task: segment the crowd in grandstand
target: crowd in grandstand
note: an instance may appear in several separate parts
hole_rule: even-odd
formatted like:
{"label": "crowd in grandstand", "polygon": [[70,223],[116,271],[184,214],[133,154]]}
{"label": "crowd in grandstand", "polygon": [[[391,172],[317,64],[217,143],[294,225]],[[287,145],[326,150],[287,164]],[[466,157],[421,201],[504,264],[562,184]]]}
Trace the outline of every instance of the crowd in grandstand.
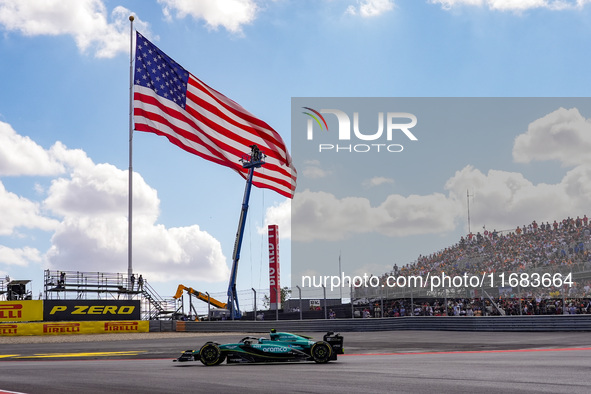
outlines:
{"label": "crowd in grandstand", "polygon": [[[439,299],[417,300],[412,302],[409,298],[385,302],[383,317],[428,316],[480,316],[485,315],[489,316],[502,315],[543,315],[566,314],[591,314],[591,299],[587,298],[544,299],[540,298],[500,298],[492,300],[484,298],[467,298],[443,300]],[[382,317],[380,302],[364,307],[358,317]]]}
{"label": "crowd in grandstand", "polygon": [[[385,274],[380,278],[385,285],[388,276],[435,276],[444,271],[447,276],[477,275],[521,272],[558,273],[573,273],[573,285],[565,287],[542,286],[532,287],[515,287],[497,288],[492,302],[485,297],[447,300],[447,306],[441,299],[434,299],[418,304],[410,305],[410,300],[397,300],[384,307],[384,316],[434,315],[459,315],[457,316],[508,314],[569,314],[591,313],[590,299],[591,295],[591,224],[587,215],[555,221],[538,223],[534,221],[510,231],[485,231],[463,237],[454,245],[427,256],[420,255],[415,262],[399,267],[395,265],[393,271]],[[370,305],[365,315],[375,316],[374,307]]]}
{"label": "crowd in grandstand", "polygon": [[462,237],[458,243],[428,256],[419,256],[417,261],[399,268],[395,265],[393,275],[418,275],[425,276],[429,273],[436,274],[442,272],[451,275],[475,274],[503,272],[519,272],[543,268],[554,269],[566,266],[576,271],[591,269],[591,254],[587,247],[591,236],[591,229],[588,217],[574,219],[569,217],[559,222],[537,224],[535,220],[527,226],[518,227],[515,231],[500,233],[495,230]]}
{"label": "crowd in grandstand", "polygon": [[535,220],[527,226],[519,227],[515,230],[502,234],[494,230],[490,232],[486,230],[482,233],[472,234],[461,238],[458,244],[427,256],[419,256],[416,262],[405,266],[398,270],[400,275],[408,275],[412,274],[425,275],[429,272],[445,272],[451,275],[460,275],[466,272],[478,274],[496,272],[511,272],[546,267],[572,266],[583,263],[589,263],[591,256],[584,244],[589,242],[591,231],[588,219],[586,215],[581,218],[574,219],[570,217],[559,222],[549,223],[538,225]]}

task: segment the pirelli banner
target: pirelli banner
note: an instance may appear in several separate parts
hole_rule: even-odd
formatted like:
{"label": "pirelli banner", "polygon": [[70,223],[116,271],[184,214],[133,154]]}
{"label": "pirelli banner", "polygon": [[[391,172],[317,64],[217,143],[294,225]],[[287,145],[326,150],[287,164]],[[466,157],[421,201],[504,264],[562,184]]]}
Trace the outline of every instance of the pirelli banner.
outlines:
{"label": "pirelli banner", "polygon": [[91,322],[75,321],[71,322],[11,323],[0,323],[0,336],[48,335],[65,335],[88,334],[123,333],[149,332],[149,321],[95,321]]}
{"label": "pirelli banner", "polygon": [[43,321],[43,301],[39,300],[28,300],[24,301],[0,301],[0,323],[10,322]]}
{"label": "pirelli banner", "polygon": [[45,300],[43,308],[43,321],[94,321],[117,320],[140,320],[140,300]]}

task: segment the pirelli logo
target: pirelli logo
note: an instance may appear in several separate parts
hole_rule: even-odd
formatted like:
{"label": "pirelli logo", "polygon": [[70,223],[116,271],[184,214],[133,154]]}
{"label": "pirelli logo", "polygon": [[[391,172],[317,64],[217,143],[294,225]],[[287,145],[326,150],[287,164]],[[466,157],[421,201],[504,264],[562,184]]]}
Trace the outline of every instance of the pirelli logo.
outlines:
{"label": "pirelli logo", "polygon": [[43,300],[24,300],[22,301],[0,301],[0,323],[25,322],[23,321],[34,322],[43,320]]}
{"label": "pirelli logo", "polygon": [[0,304],[0,319],[21,319],[22,317],[22,313],[23,305],[21,304]]}
{"label": "pirelli logo", "polygon": [[18,325],[14,324],[0,324],[0,335],[17,335],[18,333]]}
{"label": "pirelli logo", "polygon": [[139,322],[105,322],[104,327],[105,332],[139,332]]}
{"label": "pirelli logo", "polygon": [[80,323],[47,323],[43,325],[43,334],[54,334],[75,333],[80,333]]}

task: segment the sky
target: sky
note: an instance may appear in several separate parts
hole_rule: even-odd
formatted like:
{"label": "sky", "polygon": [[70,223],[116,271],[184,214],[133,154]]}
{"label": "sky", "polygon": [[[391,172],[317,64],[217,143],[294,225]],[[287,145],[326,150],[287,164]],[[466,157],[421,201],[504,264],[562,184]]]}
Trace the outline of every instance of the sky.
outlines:
{"label": "sky", "polygon": [[[95,0],[0,0],[0,262],[0,276],[31,280],[34,295],[43,290],[43,269],[127,273],[127,178],[129,162],[129,118],[130,14],[135,16],[134,27],[192,74],[270,124],[292,149],[292,98],[343,97],[586,97],[590,87],[591,1],[587,0],[201,0],[117,1]],[[535,111],[515,125],[467,135],[449,132],[448,144],[463,154],[446,155],[444,150],[415,151],[426,165],[423,172],[372,173],[369,169],[357,184],[341,190],[329,186],[344,181],[344,174],[294,154],[299,176],[294,204],[310,201],[305,193],[329,191],[329,206],[340,207],[352,199],[366,199],[370,209],[390,204],[397,208],[451,205],[436,226],[406,217],[408,230],[385,231],[399,224],[369,222],[353,231],[347,226],[332,227],[333,238],[318,230],[315,241],[325,243],[336,262],[343,244],[362,244],[373,237],[392,246],[391,256],[357,264],[355,268],[381,273],[394,262],[403,264],[456,242],[467,230],[460,193],[464,186],[475,188],[473,227],[526,224],[543,215],[549,219],[584,214],[591,194],[588,152],[591,147],[590,111],[584,100]],[[133,133],[134,206],[134,271],[141,273],[162,296],[172,295],[179,283],[212,293],[225,293],[244,188],[242,177],[230,170],[195,157],[153,134]],[[291,275],[291,249],[311,241],[292,238],[290,201],[269,190],[253,189],[238,277],[238,290],[268,288],[266,224],[279,224],[282,285],[297,285]],[[484,204],[501,196],[526,206],[534,200],[538,211],[512,209]],[[429,145],[427,134],[417,136],[422,147]],[[405,165],[406,156],[397,156],[398,165]],[[319,175],[325,179],[313,189]],[[326,200],[312,197],[316,204]]]}

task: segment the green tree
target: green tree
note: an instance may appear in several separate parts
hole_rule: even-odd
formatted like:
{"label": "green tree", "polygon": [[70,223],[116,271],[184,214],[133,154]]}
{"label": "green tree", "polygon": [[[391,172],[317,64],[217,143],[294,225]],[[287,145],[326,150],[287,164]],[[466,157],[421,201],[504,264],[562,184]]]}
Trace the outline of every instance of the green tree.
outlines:
{"label": "green tree", "polygon": [[[284,287],[280,289],[281,305],[282,307],[285,302],[285,301],[291,298],[291,291],[292,290],[287,287]],[[270,296],[266,295],[263,298],[263,303],[264,309],[269,309],[271,304],[270,300]]]}

